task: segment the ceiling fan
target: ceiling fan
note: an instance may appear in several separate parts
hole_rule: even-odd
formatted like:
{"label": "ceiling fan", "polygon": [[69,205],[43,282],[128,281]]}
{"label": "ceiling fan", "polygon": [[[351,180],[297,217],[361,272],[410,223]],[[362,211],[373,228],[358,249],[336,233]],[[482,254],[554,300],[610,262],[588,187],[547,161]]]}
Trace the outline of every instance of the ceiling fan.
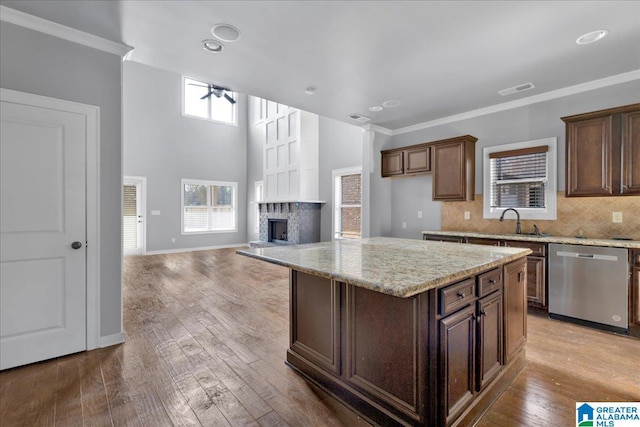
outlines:
{"label": "ceiling fan", "polygon": [[219,98],[223,96],[232,104],[236,104],[236,100],[225,92],[232,92],[227,88],[211,84],[205,85],[201,85],[192,83],[188,83],[191,85],[205,87],[208,89],[208,93],[201,97],[200,99],[203,100],[213,95]]}

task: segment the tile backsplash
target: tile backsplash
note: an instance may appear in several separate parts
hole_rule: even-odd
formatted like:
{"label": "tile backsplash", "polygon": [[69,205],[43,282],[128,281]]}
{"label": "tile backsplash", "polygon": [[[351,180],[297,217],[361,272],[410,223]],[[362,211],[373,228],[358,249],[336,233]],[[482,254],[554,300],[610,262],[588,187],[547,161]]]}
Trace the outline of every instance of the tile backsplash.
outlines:
{"label": "tile backsplash", "polygon": [[[522,220],[522,233],[533,232],[533,224],[537,225],[543,233],[548,233],[555,236],[579,236],[608,239],[614,237],[627,237],[636,240],[640,240],[640,196],[600,197],[592,197],[566,198],[564,192],[558,192],[558,211],[557,220],[553,221],[545,220]],[[443,231],[462,231],[495,234],[506,234],[515,232],[515,214],[511,212],[507,214],[504,221],[500,222],[496,219],[483,219],[483,196],[476,194],[473,202],[441,202],[441,227]],[[612,223],[612,212],[622,212],[623,223]],[[464,220],[464,211],[470,211],[471,220]]]}

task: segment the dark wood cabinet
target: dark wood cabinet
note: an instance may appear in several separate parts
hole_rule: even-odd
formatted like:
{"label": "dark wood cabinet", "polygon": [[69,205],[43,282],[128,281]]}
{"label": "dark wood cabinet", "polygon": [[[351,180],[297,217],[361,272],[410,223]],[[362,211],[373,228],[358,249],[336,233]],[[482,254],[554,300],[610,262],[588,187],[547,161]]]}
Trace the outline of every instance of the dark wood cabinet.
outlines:
{"label": "dark wood cabinet", "polygon": [[470,135],[381,151],[382,161],[382,177],[420,174],[432,172],[433,200],[446,201],[470,201],[474,199],[475,185],[475,143],[478,139]]}
{"label": "dark wood cabinet", "polygon": [[502,292],[498,291],[491,294],[481,299],[477,303],[477,357],[478,363],[476,377],[476,391],[482,391],[499,373],[503,363],[503,343],[502,338],[503,334],[502,315],[503,311]]}
{"label": "dark wood cabinet", "polygon": [[404,155],[406,160],[405,173],[408,174],[422,173],[431,171],[431,148],[423,146],[411,149],[404,150]]}
{"label": "dark wood cabinet", "polygon": [[607,196],[613,194],[612,183],[613,154],[612,149],[612,117],[608,116],[567,123],[566,133],[567,143],[566,153],[567,159],[566,196]]}
{"label": "dark wood cabinet", "polygon": [[457,236],[432,235],[424,234],[423,235],[423,240],[434,241],[450,242],[457,243],[466,243],[466,238]]}
{"label": "dark wood cabinet", "polygon": [[526,284],[526,260],[522,259],[505,265],[503,276],[504,312],[504,335],[505,339],[504,348],[504,356],[505,364],[509,363],[518,351],[523,347],[526,342],[527,332],[527,307]]}
{"label": "dark wood cabinet", "polygon": [[340,321],[339,314],[340,292],[339,283],[331,280],[297,271],[291,271],[290,297],[292,302],[290,316],[290,348],[314,363],[331,372],[340,374]]}
{"label": "dark wood cabinet", "polygon": [[382,160],[382,177],[386,177],[406,175],[412,175],[424,173],[431,171],[431,150],[430,146],[423,144],[398,149],[386,150],[381,152]]}
{"label": "dark wood cabinet", "polygon": [[449,140],[437,144],[433,146],[433,167],[434,171],[433,182],[433,200],[444,201],[462,201],[466,200],[470,201],[474,200],[475,184],[475,143],[478,139],[471,137],[472,138],[461,137],[454,140]]}
{"label": "dark wood cabinet", "polygon": [[548,307],[547,297],[548,293],[548,285],[546,276],[547,266],[547,244],[542,243],[515,241],[505,241],[505,246],[524,248],[528,248],[532,250],[532,254],[527,257],[527,298],[529,306],[538,308],[547,309]]}
{"label": "dark wood cabinet", "polygon": [[640,104],[626,106],[561,118],[566,124],[566,197],[631,195],[640,194]]}
{"label": "dark wood cabinet", "polygon": [[444,395],[442,399],[445,406],[444,411],[445,421],[447,425],[457,418],[473,401],[475,390],[474,384],[475,368],[475,331],[476,317],[474,304],[440,320],[440,333],[441,374],[440,383],[446,385],[443,389]]}
{"label": "dark wood cabinet", "polygon": [[404,174],[404,157],[402,151],[395,151],[391,152],[382,152],[382,176],[385,177],[391,176],[400,175]]}
{"label": "dark wood cabinet", "polygon": [[622,114],[622,180],[621,193],[627,195],[636,195],[640,194],[640,111]]}

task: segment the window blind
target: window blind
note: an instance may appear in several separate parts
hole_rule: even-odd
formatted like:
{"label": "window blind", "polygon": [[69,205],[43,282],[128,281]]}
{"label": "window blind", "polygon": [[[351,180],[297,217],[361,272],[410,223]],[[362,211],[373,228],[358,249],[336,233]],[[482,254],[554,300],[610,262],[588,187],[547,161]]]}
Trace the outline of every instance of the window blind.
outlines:
{"label": "window blind", "polygon": [[508,152],[496,153],[490,156],[491,194],[491,207],[500,208],[546,208],[547,170],[547,155],[548,147],[544,146],[531,149],[515,150]]}

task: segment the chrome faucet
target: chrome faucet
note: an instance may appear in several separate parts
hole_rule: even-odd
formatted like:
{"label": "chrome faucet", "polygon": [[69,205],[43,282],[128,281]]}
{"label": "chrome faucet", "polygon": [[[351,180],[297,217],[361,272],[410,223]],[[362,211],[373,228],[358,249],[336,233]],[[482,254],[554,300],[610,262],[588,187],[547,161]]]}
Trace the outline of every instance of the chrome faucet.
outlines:
{"label": "chrome faucet", "polygon": [[504,220],[504,216],[507,211],[513,211],[516,213],[517,217],[516,229],[515,234],[522,234],[521,229],[520,215],[518,211],[516,209],[512,208],[506,208],[502,213],[499,219],[500,223]]}

